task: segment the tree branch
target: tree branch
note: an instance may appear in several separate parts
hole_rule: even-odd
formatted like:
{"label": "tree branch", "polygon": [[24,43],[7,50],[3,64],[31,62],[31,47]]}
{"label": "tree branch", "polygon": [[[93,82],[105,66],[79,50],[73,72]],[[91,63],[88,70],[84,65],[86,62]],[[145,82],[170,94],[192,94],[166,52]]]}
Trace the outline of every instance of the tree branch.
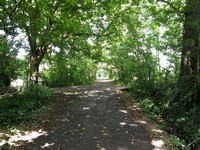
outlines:
{"label": "tree branch", "polygon": [[21,0],[15,5],[15,6],[13,10],[10,15],[12,16],[16,11],[18,7],[19,9],[20,3],[21,5]]}
{"label": "tree branch", "polygon": [[13,14],[14,14],[21,3],[21,1],[18,2],[18,4],[17,2],[15,6],[9,14],[9,12],[2,3],[0,3],[0,7],[2,7],[2,8],[10,18],[11,18]]}
{"label": "tree branch", "polygon": [[3,6],[0,2],[0,5],[4,11],[5,11],[8,16],[10,16],[10,14],[4,6],[4,4]]}
{"label": "tree branch", "polygon": [[173,9],[175,10],[172,12],[184,14],[186,12],[182,11],[181,11],[171,3],[165,0],[157,0],[158,2],[162,2],[167,4]]}

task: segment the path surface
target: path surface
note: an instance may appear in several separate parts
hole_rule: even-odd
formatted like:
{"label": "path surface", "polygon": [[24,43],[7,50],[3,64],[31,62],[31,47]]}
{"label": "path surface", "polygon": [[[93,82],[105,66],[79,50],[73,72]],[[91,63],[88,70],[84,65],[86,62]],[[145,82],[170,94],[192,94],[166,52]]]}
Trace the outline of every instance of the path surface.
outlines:
{"label": "path surface", "polygon": [[33,143],[26,146],[25,149],[30,150],[38,150],[42,149],[47,150],[56,150],[60,148],[63,150],[151,150],[155,148],[151,144],[151,140],[150,138],[144,129],[134,118],[131,112],[127,110],[124,104],[125,99],[121,99],[121,95],[116,92],[116,86],[111,82],[104,80],[102,80],[90,86],[85,86],[66,88],[61,88],[57,91],[62,95],[62,99],[58,96],[55,100],[57,100],[60,104],[62,100],[62,107],[56,111],[61,111],[58,116],[52,129],[46,133],[46,134],[35,139]]}

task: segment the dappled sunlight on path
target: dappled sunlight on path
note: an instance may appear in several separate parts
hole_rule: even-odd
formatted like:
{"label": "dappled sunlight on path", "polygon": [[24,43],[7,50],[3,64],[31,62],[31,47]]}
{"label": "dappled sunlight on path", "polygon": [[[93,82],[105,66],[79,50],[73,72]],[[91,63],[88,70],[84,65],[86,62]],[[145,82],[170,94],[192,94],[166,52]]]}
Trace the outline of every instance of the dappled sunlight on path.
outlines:
{"label": "dappled sunlight on path", "polygon": [[15,129],[12,134],[0,133],[0,137],[5,137],[5,139],[9,138],[7,139],[9,140],[1,140],[0,143],[0,148],[6,143],[7,143],[12,146],[19,146],[23,140],[24,143],[25,142],[33,142],[34,140],[35,139],[43,135],[47,135],[47,132],[42,130],[41,128],[41,130],[31,131],[24,131]]}
{"label": "dappled sunlight on path", "polygon": [[[45,134],[35,139],[33,143],[24,147],[28,150],[49,149],[55,150],[59,148],[66,150],[134,150],[152,150],[160,147],[155,144],[162,144],[161,141],[152,141],[148,134],[145,130],[141,124],[143,123],[142,120],[135,120],[129,110],[125,105],[118,92],[116,92],[116,88],[112,82],[108,80],[103,81],[99,81],[93,85],[87,86],[80,86],[64,88],[60,88],[56,89],[57,94],[62,94],[62,103],[63,107],[67,106],[62,112],[56,119],[55,126],[50,130],[45,132]],[[59,102],[61,102],[61,97],[59,97]]]}

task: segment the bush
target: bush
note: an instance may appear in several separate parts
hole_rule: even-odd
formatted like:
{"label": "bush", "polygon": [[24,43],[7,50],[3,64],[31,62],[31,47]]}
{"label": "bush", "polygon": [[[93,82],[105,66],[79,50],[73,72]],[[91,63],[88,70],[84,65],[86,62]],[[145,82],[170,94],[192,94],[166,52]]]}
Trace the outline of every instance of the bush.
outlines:
{"label": "bush", "polygon": [[166,116],[166,120],[168,124],[169,127],[171,127],[169,132],[173,134],[175,134],[180,138],[185,140],[185,144],[186,142],[189,148],[190,147],[195,150],[198,147],[200,147],[200,123],[199,125],[200,120],[199,115],[200,117],[200,111],[199,113],[200,108],[198,107],[194,107],[189,109],[181,110],[180,112],[180,108],[174,106],[168,110],[168,114]]}
{"label": "bush", "polygon": [[39,85],[35,85],[33,84],[26,88],[21,94],[17,94],[11,97],[2,97],[0,100],[0,124],[2,127],[6,127],[9,128],[16,125],[24,124],[27,122],[34,121],[34,117],[33,112],[42,107],[48,98],[51,94],[50,90],[46,87]]}
{"label": "bush", "polygon": [[[160,113],[162,117],[165,121],[162,125],[166,130],[169,134],[172,134],[172,139],[170,143],[171,144],[170,146],[174,148],[186,149],[199,150],[200,144],[200,111],[200,107],[195,105],[190,105],[190,107],[186,107],[185,102],[185,97],[180,100],[180,97],[177,97],[177,92],[179,89],[174,86],[176,88],[170,88],[169,89],[167,85],[163,86],[161,83],[161,86],[157,86],[156,94],[155,92],[151,93],[148,97],[144,94],[143,93],[144,97],[140,98],[140,103],[145,112],[149,115],[152,119]],[[182,105],[179,104],[182,102]]]}
{"label": "bush", "polygon": [[84,59],[79,59],[68,62],[68,64],[56,63],[47,70],[43,71],[42,75],[41,73],[42,83],[47,85],[50,87],[59,87],[73,85],[83,85],[90,84],[94,81],[96,80],[96,64],[91,60],[86,58]]}
{"label": "bush", "polygon": [[30,86],[23,91],[22,96],[26,99],[36,99],[41,100],[46,98],[50,96],[51,96],[51,91],[49,90],[50,89],[42,85],[36,84],[31,84]]}

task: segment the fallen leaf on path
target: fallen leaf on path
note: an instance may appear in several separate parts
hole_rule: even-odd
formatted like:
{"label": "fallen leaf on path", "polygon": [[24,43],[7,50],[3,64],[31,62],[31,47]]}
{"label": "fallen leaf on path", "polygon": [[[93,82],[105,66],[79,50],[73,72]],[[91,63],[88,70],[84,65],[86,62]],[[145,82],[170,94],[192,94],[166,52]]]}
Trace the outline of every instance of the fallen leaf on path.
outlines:
{"label": "fallen leaf on path", "polygon": [[86,130],[83,126],[81,129],[82,132]]}

